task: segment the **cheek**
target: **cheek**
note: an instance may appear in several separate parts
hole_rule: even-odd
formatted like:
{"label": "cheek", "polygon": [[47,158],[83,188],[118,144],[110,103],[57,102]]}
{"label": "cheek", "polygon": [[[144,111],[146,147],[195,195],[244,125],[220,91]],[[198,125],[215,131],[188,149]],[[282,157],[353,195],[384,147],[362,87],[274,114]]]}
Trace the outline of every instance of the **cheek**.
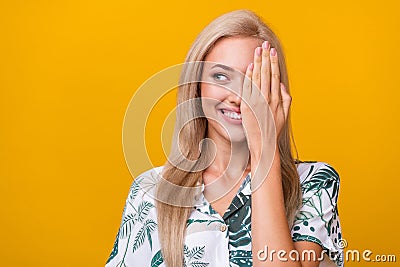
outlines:
{"label": "cheek", "polygon": [[202,82],[200,90],[201,96],[201,97],[214,99],[218,101],[222,102],[225,97],[226,97],[226,93],[224,89],[220,87],[211,84],[203,83]]}
{"label": "cheek", "polygon": [[223,101],[223,97],[216,87],[212,85],[203,83],[200,88],[201,98],[202,107],[204,115],[208,118],[214,118],[214,120],[216,116],[215,111],[216,107]]}

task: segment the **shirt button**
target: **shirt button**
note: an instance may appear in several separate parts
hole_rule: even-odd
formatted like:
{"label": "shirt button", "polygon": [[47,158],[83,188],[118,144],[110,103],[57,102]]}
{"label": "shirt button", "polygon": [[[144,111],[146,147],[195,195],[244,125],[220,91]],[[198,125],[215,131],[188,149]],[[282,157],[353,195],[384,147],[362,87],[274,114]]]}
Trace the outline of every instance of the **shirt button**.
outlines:
{"label": "shirt button", "polygon": [[221,232],[224,232],[227,228],[228,227],[224,224],[223,223],[220,227]]}

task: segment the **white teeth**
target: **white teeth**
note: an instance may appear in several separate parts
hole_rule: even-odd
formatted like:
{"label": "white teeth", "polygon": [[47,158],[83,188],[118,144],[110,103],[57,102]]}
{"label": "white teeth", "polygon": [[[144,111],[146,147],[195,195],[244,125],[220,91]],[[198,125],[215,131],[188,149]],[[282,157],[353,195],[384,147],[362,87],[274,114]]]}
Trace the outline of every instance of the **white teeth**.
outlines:
{"label": "white teeth", "polygon": [[236,119],[238,120],[242,119],[242,118],[241,114],[239,114],[235,112],[223,110],[224,111],[222,113],[226,116],[232,119]]}

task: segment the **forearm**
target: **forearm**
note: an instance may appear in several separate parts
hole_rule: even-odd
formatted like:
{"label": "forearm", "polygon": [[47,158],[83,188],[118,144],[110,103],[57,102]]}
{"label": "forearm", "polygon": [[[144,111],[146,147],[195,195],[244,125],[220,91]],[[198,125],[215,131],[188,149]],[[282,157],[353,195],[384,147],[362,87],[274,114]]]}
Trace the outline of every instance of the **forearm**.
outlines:
{"label": "forearm", "polygon": [[[252,213],[251,217],[252,223],[252,238],[253,266],[301,266],[300,262],[296,262],[290,261],[288,254],[295,249],[290,233],[285,211],[284,200],[279,152],[276,151],[271,168],[265,180],[252,194]],[[256,162],[259,162],[258,171],[254,173],[254,179],[260,181],[266,174],[262,172],[268,169],[266,161],[256,159],[252,160],[252,170],[255,169]],[[278,260],[278,254],[279,250],[285,251],[285,254],[279,256],[288,259],[288,261]],[[260,258],[268,256],[266,260],[263,261],[258,258],[259,250],[264,250]],[[271,251],[276,251],[273,255]],[[271,253],[274,257],[271,259]],[[267,246],[268,251],[265,250]]]}

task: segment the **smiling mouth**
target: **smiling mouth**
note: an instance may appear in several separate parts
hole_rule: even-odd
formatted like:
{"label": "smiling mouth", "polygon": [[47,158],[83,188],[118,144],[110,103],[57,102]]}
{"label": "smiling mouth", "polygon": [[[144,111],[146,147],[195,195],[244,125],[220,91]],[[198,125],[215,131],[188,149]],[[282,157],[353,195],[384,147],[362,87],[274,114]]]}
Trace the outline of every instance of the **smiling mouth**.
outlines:
{"label": "smiling mouth", "polygon": [[232,111],[221,109],[221,113],[225,116],[231,119],[237,120],[241,120],[242,118],[242,117],[241,113],[239,113]]}

